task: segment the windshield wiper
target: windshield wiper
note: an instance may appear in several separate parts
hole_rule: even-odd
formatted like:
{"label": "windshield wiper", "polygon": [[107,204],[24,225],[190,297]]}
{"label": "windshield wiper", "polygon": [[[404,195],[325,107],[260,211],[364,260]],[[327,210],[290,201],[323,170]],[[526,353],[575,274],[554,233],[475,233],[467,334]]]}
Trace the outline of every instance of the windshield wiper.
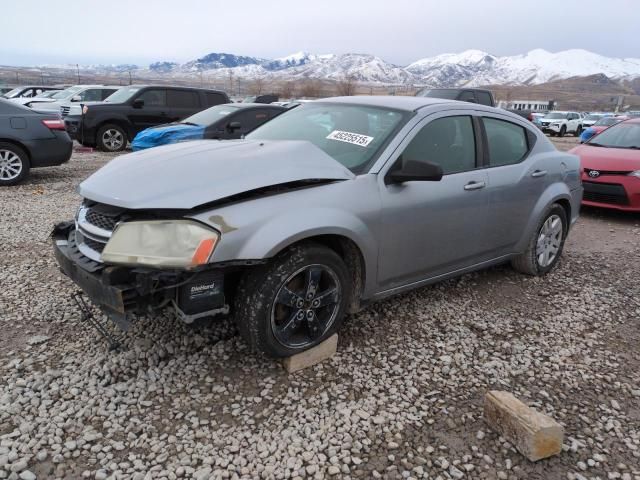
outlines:
{"label": "windshield wiper", "polygon": [[184,122],[179,122],[180,124],[192,126],[201,126],[197,124],[192,122],[186,122],[182,121]]}

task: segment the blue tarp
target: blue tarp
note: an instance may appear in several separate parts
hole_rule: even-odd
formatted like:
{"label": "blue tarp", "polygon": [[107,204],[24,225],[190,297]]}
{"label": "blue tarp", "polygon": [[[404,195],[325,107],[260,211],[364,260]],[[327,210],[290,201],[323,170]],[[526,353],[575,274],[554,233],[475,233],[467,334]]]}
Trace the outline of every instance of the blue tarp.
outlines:
{"label": "blue tarp", "polygon": [[580,142],[583,143],[587,141],[592,137],[594,136],[596,132],[593,128],[589,127],[584,130],[583,131],[580,136]]}
{"label": "blue tarp", "polygon": [[135,151],[162,145],[170,144],[188,140],[204,139],[205,126],[181,124],[178,123],[169,125],[149,128],[142,131],[136,135],[132,143],[132,150]]}

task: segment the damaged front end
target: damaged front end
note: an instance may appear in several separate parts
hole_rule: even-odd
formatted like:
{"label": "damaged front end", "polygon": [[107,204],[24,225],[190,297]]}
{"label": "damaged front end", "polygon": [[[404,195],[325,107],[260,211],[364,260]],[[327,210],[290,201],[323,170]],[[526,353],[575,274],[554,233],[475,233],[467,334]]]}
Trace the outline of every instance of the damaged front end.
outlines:
{"label": "damaged front end", "polygon": [[63,273],[75,282],[93,303],[124,331],[128,330],[135,317],[163,309],[171,309],[184,322],[191,323],[200,318],[226,316],[230,311],[230,300],[233,296],[232,289],[241,270],[235,265],[203,265],[188,269],[170,268],[150,268],[142,266],[112,265],[104,263],[101,258],[104,249],[119,222],[132,220],[131,214],[123,209],[90,202],[84,204],[78,212],[75,222],[67,222],[56,225],[52,234],[56,259]]}

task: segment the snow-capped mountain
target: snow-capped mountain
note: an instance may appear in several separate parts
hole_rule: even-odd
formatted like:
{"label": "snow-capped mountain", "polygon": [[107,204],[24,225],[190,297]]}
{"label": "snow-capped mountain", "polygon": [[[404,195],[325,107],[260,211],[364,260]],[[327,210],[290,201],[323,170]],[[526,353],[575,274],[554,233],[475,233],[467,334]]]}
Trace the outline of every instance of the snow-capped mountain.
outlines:
{"label": "snow-capped mountain", "polygon": [[439,87],[509,84],[516,85],[538,84],[571,77],[601,74],[616,80],[632,80],[640,77],[640,58],[611,58],[580,49],[569,50],[553,53],[539,48],[525,54],[500,57],[478,50],[469,50],[459,53],[443,54],[418,60],[404,67],[392,64],[374,55],[350,53],[318,55],[306,52],[298,52],[281,58],[271,59],[222,53],[211,53],[200,58],[182,64],[166,61],[155,62],[147,67],[138,67],[131,65],[87,66],[86,70],[117,72],[134,70],[138,78],[150,78],[157,75],[182,76],[198,73],[214,78],[227,78],[231,72],[237,78],[249,80],[260,78],[271,80],[284,80],[300,78],[339,80],[349,77],[361,83],[392,84],[409,84]]}

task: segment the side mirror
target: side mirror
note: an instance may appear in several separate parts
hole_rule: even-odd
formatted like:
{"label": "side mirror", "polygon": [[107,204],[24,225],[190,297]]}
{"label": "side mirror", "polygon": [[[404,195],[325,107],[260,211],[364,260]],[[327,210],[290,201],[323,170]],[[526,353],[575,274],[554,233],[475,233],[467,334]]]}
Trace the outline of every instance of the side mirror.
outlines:
{"label": "side mirror", "polygon": [[77,95],[71,98],[71,102],[77,102],[81,101],[81,96]]}
{"label": "side mirror", "polygon": [[139,109],[143,107],[144,105],[144,100],[139,98],[137,99],[135,99],[132,104],[133,108],[137,108]]}
{"label": "side mirror", "polygon": [[385,184],[399,184],[410,181],[440,181],[443,175],[443,171],[440,165],[431,162],[425,161],[408,160],[404,163],[400,158],[397,164],[398,168],[394,167],[387,175],[385,179]]}
{"label": "side mirror", "polygon": [[235,131],[240,129],[241,127],[241,123],[236,121],[234,122],[232,122],[227,125],[227,130],[232,133]]}

